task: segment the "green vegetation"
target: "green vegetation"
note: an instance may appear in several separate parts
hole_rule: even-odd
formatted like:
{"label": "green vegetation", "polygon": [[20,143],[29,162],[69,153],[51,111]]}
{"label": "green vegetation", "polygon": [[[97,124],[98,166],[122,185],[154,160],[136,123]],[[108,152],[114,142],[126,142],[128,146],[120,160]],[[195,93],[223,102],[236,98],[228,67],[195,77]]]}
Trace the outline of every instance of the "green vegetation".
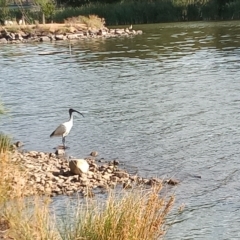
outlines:
{"label": "green vegetation", "polygon": [[56,6],[55,8],[55,1],[53,0],[34,0],[35,4],[40,8],[42,15],[42,23],[45,24],[46,22],[46,17],[48,20],[52,20],[55,10]]}
{"label": "green vegetation", "polygon": [[166,22],[183,21],[208,20],[220,20],[239,19],[240,17],[239,4],[240,6],[240,0],[235,0],[230,2],[217,0],[205,0],[201,1],[193,0],[150,0],[129,0],[113,3],[114,4],[100,3],[92,3],[76,7],[65,8],[61,11],[56,12],[54,19],[57,21],[62,21],[62,19],[71,16],[95,14],[104,18],[105,18],[107,25],[143,24],[148,23]]}
{"label": "green vegetation", "polygon": [[102,1],[90,0],[33,0],[33,4],[39,8],[41,12],[27,10],[21,7],[23,2],[19,0],[19,10],[12,10],[7,7],[10,0],[0,0],[0,10],[1,22],[7,19],[22,18],[19,16],[25,16],[26,21],[32,24],[34,21],[45,22],[45,17],[47,22],[53,21],[59,23],[63,23],[65,19],[71,17],[95,15],[105,19],[107,25],[115,25],[134,24],[166,22],[181,21],[210,20],[223,20],[240,19],[240,13],[239,8],[240,4],[240,0],[188,0],[107,0]]}

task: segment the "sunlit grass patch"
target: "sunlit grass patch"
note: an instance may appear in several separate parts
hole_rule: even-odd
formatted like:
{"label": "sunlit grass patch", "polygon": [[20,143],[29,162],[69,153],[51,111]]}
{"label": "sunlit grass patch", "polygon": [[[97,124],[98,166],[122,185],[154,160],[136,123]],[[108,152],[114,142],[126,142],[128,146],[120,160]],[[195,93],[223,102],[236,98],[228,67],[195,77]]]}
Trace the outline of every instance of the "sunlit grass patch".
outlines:
{"label": "sunlit grass patch", "polygon": [[81,16],[73,17],[71,17],[64,20],[65,25],[69,26],[69,25],[73,26],[79,24],[84,24],[88,27],[95,28],[100,28],[104,27],[104,19],[101,18],[95,15],[83,16],[79,15]]}
{"label": "sunlit grass patch", "polygon": [[7,222],[9,227],[6,235],[14,239],[22,240],[43,239],[50,240],[54,240],[61,239],[56,229],[55,225],[55,221],[49,212],[49,198],[44,198],[37,197],[33,198],[19,198],[12,201],[5,206],[3,213],[4,218]]}
{"label": "sunlit grass patch", "polygon": [[10,150],[11,144],[11,138],[9,136],[2,133],[0,133],[0,153],[4,153],[9,150]]}
{"label": "sunlit grass patch", "polygon": [[164,228],[167,214],[169,213],[174,201],[174,197],[172,196],[167,199],[160,197],[160,193],[162,186],[155,186],[148,190],[137,190],[125,191],[120,194],[112,193],[109,196],[106,202],[102,203],[101,207],[95,203],[88,203],[85,208],[81,208],[75,209],[75,214],[72,219],[63,219],[63,224],[60,224],[61,227],[60,232],[62,239],[69,240],[77,239],[96,240],[105,240],[109,239],[114,240],[136,240],[147,239],[151,240],[158,239],[165,234]]}

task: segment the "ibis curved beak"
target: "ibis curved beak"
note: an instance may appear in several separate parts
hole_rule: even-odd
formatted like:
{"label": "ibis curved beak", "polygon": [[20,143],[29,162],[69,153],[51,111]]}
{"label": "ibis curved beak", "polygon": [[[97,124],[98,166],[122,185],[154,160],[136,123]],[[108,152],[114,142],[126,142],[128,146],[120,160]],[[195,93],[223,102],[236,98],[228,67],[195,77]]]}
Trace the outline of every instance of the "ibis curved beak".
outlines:
{"label": "ibis curved beak", "polygon": [[84,117],[84,115],[80,112],[76,110],[74,110],[72,111],[78,113]]}

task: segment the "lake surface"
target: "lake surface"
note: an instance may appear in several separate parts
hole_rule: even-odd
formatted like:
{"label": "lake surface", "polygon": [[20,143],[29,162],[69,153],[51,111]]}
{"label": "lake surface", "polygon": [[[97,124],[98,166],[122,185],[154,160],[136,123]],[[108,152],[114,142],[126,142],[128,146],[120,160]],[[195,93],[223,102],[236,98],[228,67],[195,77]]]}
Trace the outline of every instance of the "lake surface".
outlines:
{"label": "lake surface", "polygon": [[[90,39],[72,43],[71,53],[67,42],[34,44],[0,45],[0,79],[1,99],[9,111],[8,115],[0,118],[0,130],[11,135],[14,139],[23,141],[26,149],[53,152],[55,147],[61,143],[61,138],[48,138],[52,131],[61,123],[68,120],[68,109],[71,107],[83,113],[85,117],[75,114],[73,128],[65,142],[70,148],[67,154],[79,157],[86,157],[93,150],[99,151],[100,156],[108,160],[117,159],[129,169],[135,168],[142,177],[173,177],[181,181],[180,185],[170,190],[176,193],[176,208],[185,203],[185,208],[181,215],[172,216],[172,224],[167,233],[165,239],[240,239],[240,171],[240,22],[195,22],[193,23],[159,24],[134,26],[135,29],[142,29],[145,34],[132,38]],[[38,55],[43,51],[63,51],[55,55]],[[61,197],[54,200],[61,202]]]}

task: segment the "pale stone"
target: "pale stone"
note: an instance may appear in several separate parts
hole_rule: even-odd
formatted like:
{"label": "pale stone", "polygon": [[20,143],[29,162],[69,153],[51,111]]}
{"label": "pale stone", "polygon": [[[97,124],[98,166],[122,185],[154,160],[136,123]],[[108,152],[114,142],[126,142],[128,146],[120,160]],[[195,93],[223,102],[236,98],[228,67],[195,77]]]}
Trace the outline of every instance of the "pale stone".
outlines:
{"label": "pale stone", "polygon": [[73,34],[70,34],[66,37],[71,40],[72,39],[78,39],[84,35],[81,36],[80,34],[75,34],[77,33]]}
{"label": "pale stone", "polygon": [[27,154],[29,154],[29,156],[34,157],[39,153],[36,151],[31,151]]}
{"label": "pale stone", "polygon": [[61,34],[57,35],[55,35],[55,39],[58,40],[66,40],[67,37],[65,35]]}
{"label": "pale stone", "polygon": [[107,180],[107,181],[110,180],[111,175],[107,174],[106,174],[102,176],[102,179]]}
{"label": "pale stone", "polygon": [[39,42],[50,42],[52,40],[47,36],[43,36],[42,37],[41,36],[39,40],[41,41]]}
{"label": "pale stone", "polygon": [[51,193],[52,191],[53,190],[49,187],[46,187],[45,190],[46,193]]}
{"label": "pale stone", "polygon": [[77,175],[81,175],[83,173],[87,173],[89,169],[89,165],[87,161],[83,159],[74,159],[76,160],[71,160],[69,163],[69,167],[72,173]]}
{"label": "pale stone", "polygon": [[111,176],[110,180],[113,182],[118,182],[119,178],[115,176]]}
{"label": "pale stone", "polygon": [[64,149],[57,149],[55,153],[57,155],[64,155],[65,153]]}
{"label": "pale stone", "polygon": [[38,155],[39,156],[42,158],[46,157],[45,156],[45,153],[41,152],[39,152]]}

